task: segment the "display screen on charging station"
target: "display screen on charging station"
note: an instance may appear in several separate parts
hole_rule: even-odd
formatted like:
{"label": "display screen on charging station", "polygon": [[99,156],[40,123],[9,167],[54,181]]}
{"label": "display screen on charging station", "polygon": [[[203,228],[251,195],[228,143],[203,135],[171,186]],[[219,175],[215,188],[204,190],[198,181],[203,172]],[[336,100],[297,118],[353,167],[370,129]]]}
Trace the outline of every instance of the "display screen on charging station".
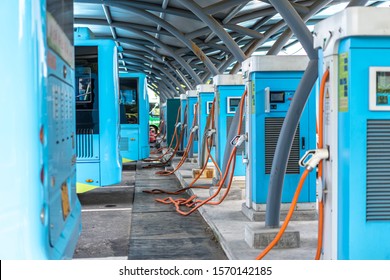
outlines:
{"label": "display screen on charging station", "polygon": [[390,91],[390,67],[374,67],[369,67],[369,109],[372,111],[390,111],[390,97],[389,99]]}
{"label": "display screen on charging station", "polygon": [[210,114],[213,103],[213,101],[207,101],[207,107],[206,108],[207,112],[206,112],[208,116]]}
{"label": "display screen on charging station", "polygon": [[270,102],[273,103],[284,103],[285,101],[285,92],[270,92]]}
{"label": "display screen on charging station", "polygon": [[227,102],[227,113],[235,113],[240,102],[241,97],[228,97]]}
{"label": "display screen on charging station", "polygon": [[376,102],[377,105],[389,105],[389,99],[388,97],[390,93],[390,72],[384,71],[378,71],[376,74]]}

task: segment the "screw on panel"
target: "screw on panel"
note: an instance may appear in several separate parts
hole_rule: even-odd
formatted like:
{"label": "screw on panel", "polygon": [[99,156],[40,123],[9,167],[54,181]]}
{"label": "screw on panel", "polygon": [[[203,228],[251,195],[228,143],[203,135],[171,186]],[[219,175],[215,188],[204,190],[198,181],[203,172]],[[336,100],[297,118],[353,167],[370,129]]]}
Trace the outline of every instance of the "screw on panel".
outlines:
{"label": "screw on panel", "polygon": [[67,69],[65,65],[63,67],[63,76],[65,80],[67,76]]}

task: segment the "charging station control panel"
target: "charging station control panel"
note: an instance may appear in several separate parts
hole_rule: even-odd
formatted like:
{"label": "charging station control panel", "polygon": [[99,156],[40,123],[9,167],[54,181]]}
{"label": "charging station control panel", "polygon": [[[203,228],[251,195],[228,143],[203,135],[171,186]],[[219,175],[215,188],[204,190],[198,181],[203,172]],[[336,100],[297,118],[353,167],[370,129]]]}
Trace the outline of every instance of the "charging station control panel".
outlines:
{"label": "charging station control panel", "polygon": [[390,93],[390,67],[370,67],[369,92],[369,109],[373,111],[390,111],[390,101],[389,97]]}
{"label": "charging station control panel", "polygon": [[207,108],[206,106],[206,112],[208,116],[210,114],[213,103],[213,101],[208,101],[206,102],[207,106],[206,104]]}
{"label": "charging station control panel", "polygon": [[285,112],[289,109],[290,103],[293,97],[294,93],[293,91],[273,91],[268,87],[266,88],[265,89],[265,112],[268,113],[272,111],[277,112]]}

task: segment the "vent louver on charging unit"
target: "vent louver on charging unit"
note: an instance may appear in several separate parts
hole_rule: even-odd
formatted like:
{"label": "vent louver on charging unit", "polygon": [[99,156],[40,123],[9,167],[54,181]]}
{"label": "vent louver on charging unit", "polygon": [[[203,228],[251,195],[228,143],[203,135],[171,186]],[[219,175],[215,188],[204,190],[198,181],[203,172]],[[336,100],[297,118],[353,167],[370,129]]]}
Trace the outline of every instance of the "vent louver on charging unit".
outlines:
{"label": "vent louver on charging unit", "polygon": [[367,120],[367,159],[366,174],[367,178],[366,185],[366,220],[371,221],[390,220],[390,120]]}
{"label": "vent louver on charging unit", "polygon": [[[272,164],[277,143],[281,129],[283,124],[284,118],[265,118],[265,174],[270,174],[271,172]],[[295,134],[293,143],[288,162],[286,173],[289,174],[299,174],[300,172],[299,162],[300,156],[300,148],[299,144],[300,134],[300,129],[299,124],[297,130]]]}

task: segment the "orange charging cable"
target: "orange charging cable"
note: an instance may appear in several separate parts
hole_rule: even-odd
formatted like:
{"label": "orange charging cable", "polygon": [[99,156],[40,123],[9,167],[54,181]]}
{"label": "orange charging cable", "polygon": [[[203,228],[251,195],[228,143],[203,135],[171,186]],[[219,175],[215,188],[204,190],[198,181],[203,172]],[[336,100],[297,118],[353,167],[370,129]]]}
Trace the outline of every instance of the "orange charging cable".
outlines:
{"label": "orange charging cable", "polygon": [[[230,154],[226,168],[223,176],[215,193],[206,199],[204,200],[195,200],[196,196],[194,195],[187,199],[178,199],[174,200],[171,196],[164,199],[156,199],[156,201],[162,203],[167,204],[171,204],[175,205],[176,211],[183,216],[187,216],[194,212],[202,206],[206,204],[213,205],[217,205],[221,203],[226,197],[230,190],[231,185],[234,173],[235,165],[235,159],[237,148],[237,146],[234,146]],[[246,89],[241,98],[240,106],[239,111],[240,116],[239,123],[237,131],[237,136],[241,133],[243,114],[243,109],[245,102],[245,98],[247,93]],[[220,193],[228,176],[230,170],[230,174],[228,183],[225,192],[221,198],[217,201],[210,201],[213,199]],[[179,207],[184,205],[192,209],[184,213]]]}
{"label": "orange charging cable", "polygon": [[[188,157],[189,152],[192,147],[194,138],[194,127],[196,126],[197,120],[197,116],[198,115],[194,114],[193,123],[192,121],[191,127],[190,136],[185,150],[181,158],[181,159],[175,169],[171,171],[164,171],[166,170],[156,172],[155,174],[163,176],[168,176],[176,172],[185,162]],[[196,112],[198,105],[198,103],[196,103],[195,106],[195,112]]]}
{"label": "orange charging cable", "polygon": [[[211,159],[215,166],[221,177],[221,171],[218,165],[213,157],[212,158],[211,152],[211,148],[213,145],[212,137],[211,136],[207,136],[206,132],[204,136],[206,140],[207,157],[206,161],[205,161],[201,170],[194,179],[189,185],[188,187],[180,189],[180,190],[173,192],[168,191],[161,189],[146,190],[142,192],[153,194],[161,194],[163,193],[173,195],[177,195],[182,193],[189,189],[194,188],[208,189],[210,187],[208,186],[194,186],[194,185],[201,176],[205,170],[207,166],[209,158],[210,159]],[[215,104],[215,99],[214,99],[207,122],[209,124],[210,122],[210,118],[214,120]],[[214,122],[212,122],[212,130],[214,127]]]}

